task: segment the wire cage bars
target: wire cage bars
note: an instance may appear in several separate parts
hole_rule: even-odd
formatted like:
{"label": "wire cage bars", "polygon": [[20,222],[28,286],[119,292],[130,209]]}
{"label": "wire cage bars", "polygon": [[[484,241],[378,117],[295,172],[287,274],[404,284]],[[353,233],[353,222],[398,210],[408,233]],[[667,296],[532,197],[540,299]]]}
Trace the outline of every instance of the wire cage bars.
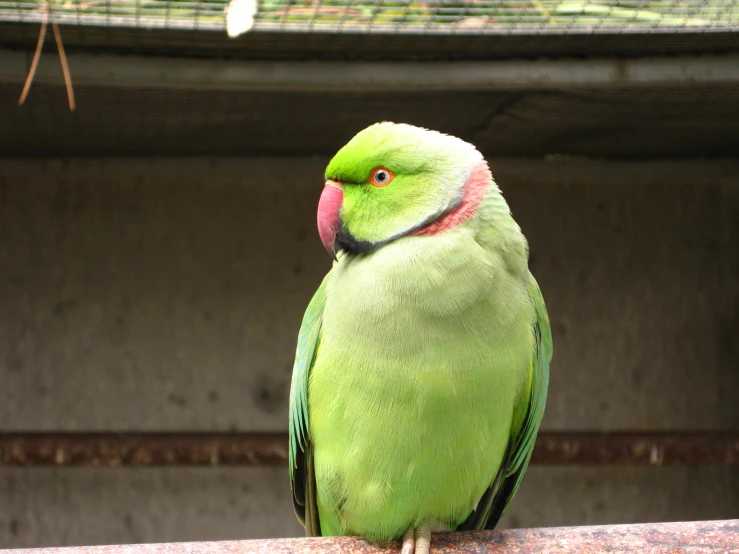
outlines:
{"label": "wire cage bars", "polygon": [[[554,34],[724,31],[739,29],[739,0],[258,0],[254,29],[261,31],[328,32],[338,33],[459,34],[505,35],[510,34]],[[55,19],[61,23],[94,26],[137,27],[151,29],[224,30],[225,26],[224,10],[228,0],[50,0]],[[44,16],[46,0],[0,0],[0,21],[17,22],[40,22]]]}
{"label": "wire cage bars", "polygon": [[[639,158],[656,157],[733,156],[737,150],[737,57],[739,50],[739,0],[257,0],[254,30],[234,41],[226,35],[225,0],[0,0],[0,117],[9,131],[0,140],[5,155],[330,155],[358,129],[380,119],[400,120],[453,133],[498,156],[574,155]],[[78,109],[70,114],[55,46],[45,47],[26,103],[19,109],[18,102],[31,69],[41,22],[49,15],[60,24]],[[472,75],[491,74],[490,82],[465,86],[459,76],[466,71]],[[664,56],[631,72],[624,63],[650,56]],[[418,76],[430,72],[443,77],[429,84]],[[561,59],[554,78],[546,61]],[[491,63],[467,69],[457,61]],[[422,62],[446,63],[442,70]],[[403,73],[402,86],[392,80]],[[402,65],[372,66],[376,62]]]}

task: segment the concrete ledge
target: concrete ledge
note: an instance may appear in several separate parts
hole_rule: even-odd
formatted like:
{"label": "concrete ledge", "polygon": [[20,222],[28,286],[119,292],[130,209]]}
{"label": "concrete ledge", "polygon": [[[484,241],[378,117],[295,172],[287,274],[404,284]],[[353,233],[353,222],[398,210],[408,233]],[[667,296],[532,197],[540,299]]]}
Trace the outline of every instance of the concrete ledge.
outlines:
{"label": "concrete ledge", "polygon": [[[625,59],[547,60],[428,62],[258,61],[204,60],[72,53],[67,56],[73,84],[168,89],[326,91],[379,91],[542,90],[584,87],[636,87],[705,84],[724,84],[739,83],[739,55],[713,56],[660,57]],[[0,49],[0,83],[22,83],[26,78],[32,52]],[[34,82],[40,84],[64,84],[57,52],[42,53]]]}

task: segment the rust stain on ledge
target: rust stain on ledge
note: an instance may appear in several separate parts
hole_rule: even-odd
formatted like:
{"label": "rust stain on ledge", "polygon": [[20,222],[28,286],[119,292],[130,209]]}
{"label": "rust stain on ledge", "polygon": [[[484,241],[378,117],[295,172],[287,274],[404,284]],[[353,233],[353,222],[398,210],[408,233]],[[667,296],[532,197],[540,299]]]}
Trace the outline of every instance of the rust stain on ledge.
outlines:
{"label": "rust stain on ledge", "polygon": [[[739,520],[668,523],[529,529],[458,533],[441,533],[433,536],[431,554],[538,554],[544,552],[552,554],[584,554],[610,552],[662,554],[673,553],[697,554],[712,553],[739,554]],[[374,544],[351,536],[302,539],[271,539],[239,541],[100,546],[6,550],[0,551],[9,554],[263,554],[271,553],[280,554],[396,554],[400,552],[400,543]]]}
{"label": "rust stain on ledge", "polygon": [[[229,466],[270,467],[285,466],[287,462],[287,433],[210,432],[0,432],[0,466],[31,467],[53,466],[58,467],[156,467]],[[739,431],[665,432],[544,432],[540,433],[535,445],[531,463],[535,465],[627,465],[650,466],[675,465],[739,465]]]}

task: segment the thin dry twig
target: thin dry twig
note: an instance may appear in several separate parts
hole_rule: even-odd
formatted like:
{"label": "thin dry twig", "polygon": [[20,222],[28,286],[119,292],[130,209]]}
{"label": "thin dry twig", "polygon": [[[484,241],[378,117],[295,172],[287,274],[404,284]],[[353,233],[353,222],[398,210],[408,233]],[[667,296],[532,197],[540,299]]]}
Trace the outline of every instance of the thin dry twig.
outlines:
{"label": "thin dry twig", "polygon": [[75,106],[74,92],[71,80],[71,75],[69,71],[67,60],[62,41],[58,25],[54,19],[53,12],[51,8],[51,0],[48,0],[49,4],[49,13],[58,50],[63,73],[70,111],[75,111],[76,104]]}
{"label": "thin dry twig", "polygon": [[284,15],[327,14],[340,14],[363,15],[361,11],[341,8],[325,7],[293,7],[275,11],[270,13],[277,15]]}
{"label": "thin dry twig", "polygon": [[58,25],[54,19],[53,12],[52,0],[47,0],[42,9],[43,13],[43,18],[34,55],[18,104],[19,106],[23,105],[26,99],[35,75],[43,46],[47,28],[48,20],[51,19],[52,27],[60,58],[70,110],[74,111],[76,107],[74,96],[74,92],[71,80],[71,76]]}
{"label": "thin dry twig", "polygon": [[43,18],[35,51],[31,66],[28,73],[18,104],[20,107],[24,104],[36,71],[40,56],[42,50],[46,32],[49,10],[50,6],[50,2],[47,2],[43,8]]}
{"label": "thin dry twig", "polygon": [[532,0],[532,2],[538,11],[544,15],[547,19],[549,24],[556,24],[557,22],[548,10],[544,6],[539,0]]}

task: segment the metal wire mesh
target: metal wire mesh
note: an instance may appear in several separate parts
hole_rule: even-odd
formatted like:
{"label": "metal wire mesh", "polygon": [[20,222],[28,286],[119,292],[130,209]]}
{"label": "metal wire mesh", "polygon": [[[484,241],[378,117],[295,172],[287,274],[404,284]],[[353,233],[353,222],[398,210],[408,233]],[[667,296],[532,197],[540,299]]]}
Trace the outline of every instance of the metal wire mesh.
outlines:
{"label": "metal wire mesh", "polygon": [[[460,34],[558,34],[704,31],[709,30],[739,30],[739,0],[288,0],[259,0],[254,29],[265,31],[331,32],[335,33]],[[68,24],[148,28],[225,30],[224,10],[227,0],[50,0],[55,21]],[[0,0],[0,21],[37,22],[44,18],[45,0]]]}

